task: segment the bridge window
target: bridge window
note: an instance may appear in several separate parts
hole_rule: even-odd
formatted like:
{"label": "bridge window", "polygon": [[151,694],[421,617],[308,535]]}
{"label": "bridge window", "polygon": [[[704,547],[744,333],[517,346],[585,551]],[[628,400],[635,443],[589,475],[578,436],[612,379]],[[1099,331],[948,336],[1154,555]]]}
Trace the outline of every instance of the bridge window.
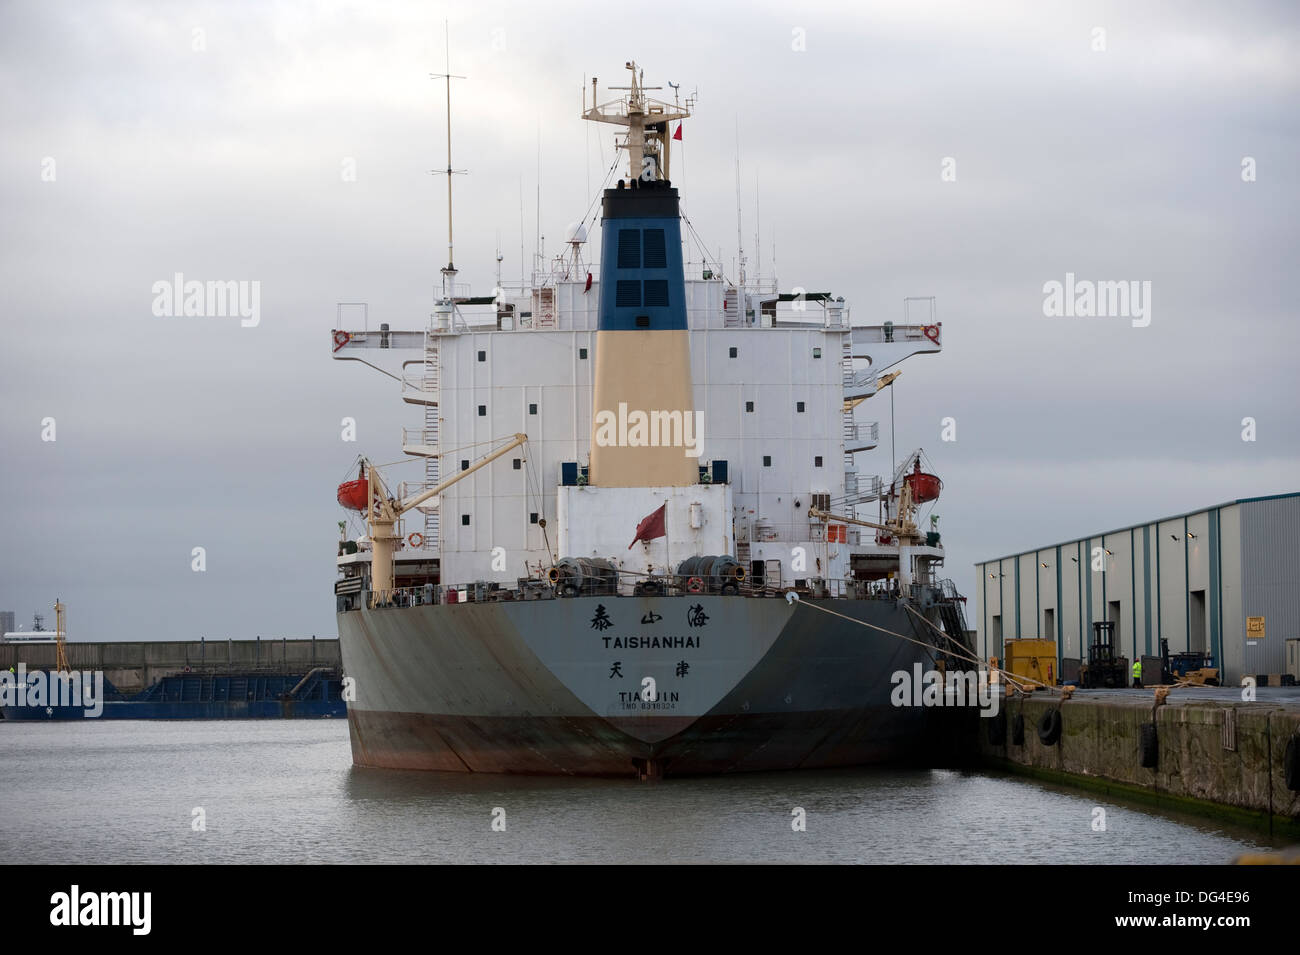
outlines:
{"label": "bridge window", "polygon": [[772,459],[770,455],[763,455],[763,467],[771,467],[772,463]]}
{"label": "bridge window", "polygon": [[521,459],[515,458],[513,461],[513,470],[521,470]]}
{"label": "bridge window", "polygon": [[470,525],[470,515],[466,514],[461,514],[461,522],[464,527]]}
{"label": "bridge window", "polygon": [[535,403],[529,403],[529,415],[536,415],[538,412],[538,405]]}
{"label": "bridge window", "polygon": [[823,466],[823,456],[815,456],[814,461],[814,466],[819,468]]}
{"label": "bridge window", "polygon": [[539,516],[537,512],[530,512],[530,523],[534,524],[538,523]]}
{"label": "bridge window", "polygon": [[729,357],[734,358],[738,357],[738,347],[733,346],[729,348]]}
{"label": "bridge window", "polygon": [[754,401],[746,401],[745,404],[745,412],[754,412]]}
{"label": "bridge window", "polygon": [[588,349],[584,347],[579,349],[579,359],[587,359],[588,355]]}
{"label": "bridge window", "polygon": [[805,413],[805,401],[797,401],[796,404],[796,413]]}
{"label": "bridge window", "polygon": [[462,459],[460,463],[461,467],[459,468],[463,471],[468,470],[469,467],[469,463],[468,459]]}
{"label": "bridge window", "polygon": [[479,405],[477,409],[478,416],[486,416],[486,405]]}
{"label": "bridge window", "polygon": [[483,350],[479,350],[477,353],[477,358],[478,362],[486,362],[486,352]]}

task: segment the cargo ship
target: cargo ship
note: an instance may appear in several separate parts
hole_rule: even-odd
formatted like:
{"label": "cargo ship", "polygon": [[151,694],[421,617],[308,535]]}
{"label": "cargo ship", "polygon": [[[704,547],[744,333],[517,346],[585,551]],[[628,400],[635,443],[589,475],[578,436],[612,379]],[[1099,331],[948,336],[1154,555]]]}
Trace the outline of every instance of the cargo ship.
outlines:
{"label": "cargo ship", "polygon": [[[413,329],[397,330],[340,306],[330,345],[334,360],[358,360],[398,381],[400,398],[418,417],[400,438],[414,475],[361,458],[336,493],[350,520],[341,523],[335,596],[342,661],[357,694],[347,707],[353,762],[361,766],[474,772],[646,777],[843,766],[921,757],[935,742],[933,713],[890,701],[896,674],[956,667],[968,644],[961,598],[941,573],[945,553],[935,517],[921,514],[943,487],[919,448],[876,477],[865,469],[880,432],[858,413],[897,377],[902,360],[942,349],[940,322],[909,323],[853,324],[843,296],[779,287],[774,277],[748,273],[743,249],[730,276],[699,240],[670,177],[672,148],[696,99],[655,100],[635,62],[627,82],[602,104],[596,79],[583,93],[582,119],[616,126],[627,170],[600,190],[598,212],[569,228],[564,249],[511,287],[498,278],[492,295],[478,296],[456,281],[448,191],[448,261],[428,321]],[[600,225],[600,263],[587,261],[587,235]]]}

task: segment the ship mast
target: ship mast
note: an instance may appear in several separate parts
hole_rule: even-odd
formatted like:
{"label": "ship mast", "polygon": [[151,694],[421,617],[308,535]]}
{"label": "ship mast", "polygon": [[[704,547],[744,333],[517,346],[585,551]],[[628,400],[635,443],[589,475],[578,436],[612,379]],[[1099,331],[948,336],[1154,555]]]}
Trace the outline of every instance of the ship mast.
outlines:
{"label": "ship mast", "polygon": [[449,301],[454,293],[454,278],[457,273],[454,263],[453,234],[452,179],[453,174],[464,174],[466,170],[453,170],[452,162],[450,79],[466,77],[450,74],[449,27],[446,36],[446,73],[440,74],[430,73],[432,79],[444,79],[446,86],[447,163],[446,170],[434,170],[433,175],[445,175],[447,179],[447,194],[448,242],[447,265],[441,269],[442,278],[442,296],[444,301]]}
{"label": "ship mast", "polygon": [[629,163],[628,178],[645,181],[670,180],[670,146],[672,139],[670,123],[690,117],[689,108],[647,98],[646,90],[658,90],[663,88],[643,86],[644,73],[633,60],[624,66],[631,74],[631,86],[610,86],[610,90],[627,92],[628,96],[597,105],[597,77],[592,77],[591,106],[587,106],[585,88],[582,119],[628,127],[625,141],[617,145],[627,151]]}

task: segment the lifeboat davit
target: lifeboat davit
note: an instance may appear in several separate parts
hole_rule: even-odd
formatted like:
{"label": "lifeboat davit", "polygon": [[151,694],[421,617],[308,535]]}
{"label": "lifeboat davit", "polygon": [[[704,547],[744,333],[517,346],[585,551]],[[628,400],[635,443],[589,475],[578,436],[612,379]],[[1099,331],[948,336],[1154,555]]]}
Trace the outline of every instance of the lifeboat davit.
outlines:
{"label": "lifeboat davit", "polygon": [[914,466],[914,471],[905,476],[905,481],[909,487],[915,504],[920,504],[939,499],[942,483],[936,475],[920,471],[920,464],[919,459]]}
{"label": "lifeboat davit", "polygon": [[345,508],[363,512],[367,509],[368,481],[363,478],[346,482],[338,486],[337,497],[338,503]]}

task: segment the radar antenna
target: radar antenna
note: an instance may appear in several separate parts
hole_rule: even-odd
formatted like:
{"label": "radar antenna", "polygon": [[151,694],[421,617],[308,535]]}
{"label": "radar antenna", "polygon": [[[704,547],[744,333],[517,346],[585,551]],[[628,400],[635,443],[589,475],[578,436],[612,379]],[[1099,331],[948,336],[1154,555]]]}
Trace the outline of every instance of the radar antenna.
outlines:
{"label": "radar antenna", "polygon": [[449,24],[446,28],[446,74],[430,73],[430,79],[444,79],[446,85],[447,165],[445,170],[432,170],[432,175],[445,175],[447,180],[448,246],[447,265],[441,269],[443,301],[450,300],[454,293],[454,278],[457,273],[454,263],[453,240],[452,175],[465,174],[467,170],[454,170],[452,164],[451,113],[450,79],[466,77],[450,73],[449,38]]}
{"label": "radar antenna", "polygon": [[670,180],[670,146],[673,134],[669,124],[689,117],[693,96],[688,98],[687,105],[670,104],[647,97],[645,92],[663,88],[644,86],[644,73],[633,60],[624,65],[631,74],[631,85],[608,87],[612,90],[627,92],[626,96],[601,104],[597,102],[597,77],[592,77],[591,106],[587,106],[587,94],[584,88],[582,118],[590,121],[608,123],[627,127],[625,141],[617,145],[627,151],[629,163],[628,178],[649,181]]}

